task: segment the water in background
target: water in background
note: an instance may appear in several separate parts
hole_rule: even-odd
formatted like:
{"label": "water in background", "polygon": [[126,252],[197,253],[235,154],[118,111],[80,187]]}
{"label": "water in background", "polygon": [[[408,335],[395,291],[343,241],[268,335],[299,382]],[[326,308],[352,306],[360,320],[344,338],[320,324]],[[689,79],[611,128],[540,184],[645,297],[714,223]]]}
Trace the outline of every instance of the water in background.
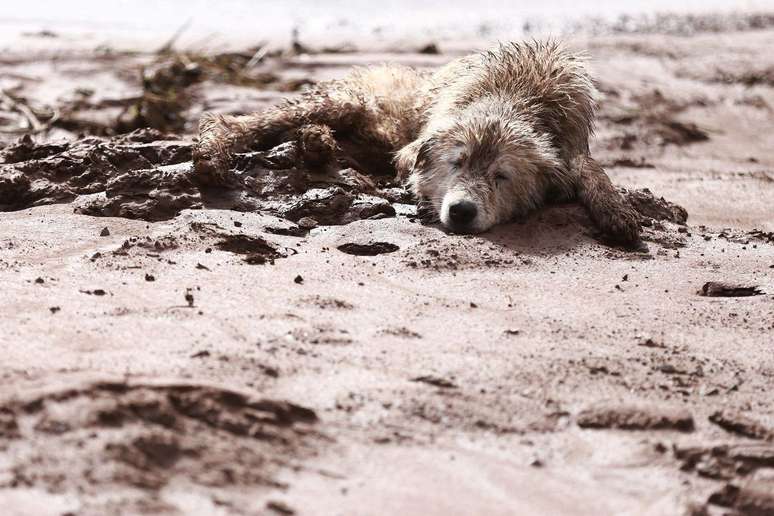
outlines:
{"label": "water in background", "polygon": [[590,1],[568,0],[383,0],[379,1],[337,0],[320,1],[286,0],[34,0],[24,1],[2,0],[0,4],[0,32],[6,27],[23,27],[27,30],[49,30],[57,32],[88,33],[132,41],[158,42],[166,39],[190,19],[183,38],[189,42],[203,39],[210,46],[225,43],[255,43],[262,40],[285,45],[295,27],[304,42],[331,45],[349,42],[378,46],[391,42],[448,41],[478,39],[500,39],[538,32],[561,33],[592,18],[607,22],[621,20],[621,16],[641,17],[660,12],[683,13],[774,12],[774,0],[602,0]]}

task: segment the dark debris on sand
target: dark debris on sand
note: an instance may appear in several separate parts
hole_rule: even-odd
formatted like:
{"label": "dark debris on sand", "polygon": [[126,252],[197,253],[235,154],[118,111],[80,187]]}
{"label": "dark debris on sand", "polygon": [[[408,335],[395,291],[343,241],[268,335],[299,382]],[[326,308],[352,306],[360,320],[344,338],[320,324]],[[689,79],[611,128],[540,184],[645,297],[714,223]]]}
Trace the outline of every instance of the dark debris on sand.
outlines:
{"label": "dark debris on sand", "polygon": [[712,281],[704,284],[700,292],[700,295],[708,297],[747,297],[751,296],[762,295],[763,293],[758,286],[750,285],[742,285],[723,282],[718,282]]}
{"label": "dark debris on sand", "polygon": [[386,242],[370,242],[368,243],[348,243],[338,246],[338,248],[341,252],[352,255],[361,256],[375,256],[381,254],[391,253],[399,250],[399,246]]}
{"label": "dark debris on sand", "polygon": [[576,417],[576,422],[581,428],[600,429],[645,430],[675,430],[685,432],[694,431],[694,420],[691,414],[686,410],[669,406],[646,405],[610,404],[599,404],[582,410]]}

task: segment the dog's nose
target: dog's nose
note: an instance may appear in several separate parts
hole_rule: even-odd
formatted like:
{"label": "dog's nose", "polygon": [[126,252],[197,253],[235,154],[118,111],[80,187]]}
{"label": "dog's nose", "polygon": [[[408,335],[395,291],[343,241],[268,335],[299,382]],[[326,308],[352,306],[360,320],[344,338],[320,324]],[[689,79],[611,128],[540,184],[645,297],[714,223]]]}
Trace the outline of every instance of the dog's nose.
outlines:
{"label": "dog's nose", "polygon": [[455,202],[449,206],[449,216],[450,220],[455,227],[463,228],[469,225],[475,218],[477,214],[477,208],[474,202],[465,200],[461,200]]}

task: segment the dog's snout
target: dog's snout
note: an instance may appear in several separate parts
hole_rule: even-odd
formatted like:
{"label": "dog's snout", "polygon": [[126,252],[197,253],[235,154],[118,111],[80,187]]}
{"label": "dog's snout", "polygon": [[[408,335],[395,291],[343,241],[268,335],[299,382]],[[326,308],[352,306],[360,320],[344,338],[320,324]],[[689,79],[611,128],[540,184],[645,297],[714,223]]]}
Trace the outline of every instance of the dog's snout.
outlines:
{"label": "dog's snout", "polygon": [[465,200],[459,200],[449,206],[449,218],[454,227],[463,228],[469,225],[476,218],[478,210],[475,203]]}

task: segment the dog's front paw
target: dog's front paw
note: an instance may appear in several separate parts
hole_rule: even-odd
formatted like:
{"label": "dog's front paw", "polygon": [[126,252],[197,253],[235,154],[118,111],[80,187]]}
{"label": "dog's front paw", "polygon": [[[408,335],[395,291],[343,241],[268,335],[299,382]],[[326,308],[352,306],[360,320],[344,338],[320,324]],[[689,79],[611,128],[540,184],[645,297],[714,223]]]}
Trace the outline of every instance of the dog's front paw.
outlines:
{"label": "dog's front paw", "polygon": [[207,185],[216,185],[225,183],[229,167],[228,159],[216,152],[212,152],[205,148],[198,146],[193,150],[193,162],[195,177],[199,183]]}
{"label": "dog's front paw", "polygon": [[225,183],[229,175],[231,162],[229,153],[232,147],[230,143],[234,133],[233,122],[228,122],[234,117],[227,117],[210,113],[204,113],[200,119],[199,128],[199,141],[194,145],[192,156],[195,175],[195,179],[202,184],[211,185],[216,185]]}
{"label": "dog's front paw", "polygon": [[608,204],[600,208],[594,214],[595,221],[599,228],[608,238],[617,243],[632,246],[640,242],[641,229],[640,218],[638,214],[633,208],[622,202],[618,202]]}
{"label": "dog's front paw", "polygon": [[313,167],[320,167],[329,163],[334,159],[338,146],[332,131],[329,126],[318,124],[309,124],[300,128],[297,133],[297,140],[305,163]]}

